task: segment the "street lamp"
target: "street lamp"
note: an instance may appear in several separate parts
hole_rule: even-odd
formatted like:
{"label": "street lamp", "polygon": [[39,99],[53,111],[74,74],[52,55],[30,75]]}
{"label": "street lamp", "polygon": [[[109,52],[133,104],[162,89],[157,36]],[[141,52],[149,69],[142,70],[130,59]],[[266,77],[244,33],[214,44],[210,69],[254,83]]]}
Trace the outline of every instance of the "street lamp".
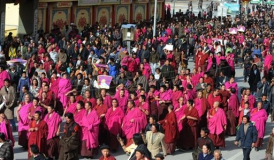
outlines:
{"label": "street lamp", "polygon": [[154,17],[153,30],[153,37],[155,37],[156,33],[156,27],[157,13],[157,0],[153,0],[155,1],[154,6]]}

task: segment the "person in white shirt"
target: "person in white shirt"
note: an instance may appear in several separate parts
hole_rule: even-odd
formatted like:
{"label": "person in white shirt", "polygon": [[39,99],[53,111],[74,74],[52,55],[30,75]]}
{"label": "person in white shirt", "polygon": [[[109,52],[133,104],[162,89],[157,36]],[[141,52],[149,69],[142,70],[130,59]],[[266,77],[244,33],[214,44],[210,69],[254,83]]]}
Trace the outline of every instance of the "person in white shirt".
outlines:
{"label": "person in white shirt", "polygon": [[51,52],[48,54],[50,54],[50,58],[55,62],[53,63],[57,63],[58,55],[58,54],[55,48],[53,48]]}

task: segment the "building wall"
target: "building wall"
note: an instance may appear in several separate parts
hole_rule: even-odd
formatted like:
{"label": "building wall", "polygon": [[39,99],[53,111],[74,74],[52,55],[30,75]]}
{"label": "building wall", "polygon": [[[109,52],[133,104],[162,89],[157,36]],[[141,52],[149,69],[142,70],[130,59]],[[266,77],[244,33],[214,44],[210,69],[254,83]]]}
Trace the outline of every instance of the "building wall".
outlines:
{"label": "building wall", "polygon": [[17,34],[19,18],[19,5],[10,4],[6,4],[6,8],[5,21],[5,36],[7,36],[9,32],[12,32],[15,37]]}
{"label": "building wall", "polygon": [[[151,18],[154,13],[154,1],[152,0],[102,0],[90,0],[80,1],[83,3],[78,3],[78,1],[72,0],[53,2],[53,0],[39,0],[38,9],[38,28],[48,32],[56,25],[61,29],[64,34],[66,25],[75,24],[80,31],[88,24],[93,24],[97,21],[101,26],[106,25],[113,25],[117,23],[122,23],[125,18],[129,23],[136,22]],[[157,17],[164,18],[164,0],[158,0],[157,11]]]}

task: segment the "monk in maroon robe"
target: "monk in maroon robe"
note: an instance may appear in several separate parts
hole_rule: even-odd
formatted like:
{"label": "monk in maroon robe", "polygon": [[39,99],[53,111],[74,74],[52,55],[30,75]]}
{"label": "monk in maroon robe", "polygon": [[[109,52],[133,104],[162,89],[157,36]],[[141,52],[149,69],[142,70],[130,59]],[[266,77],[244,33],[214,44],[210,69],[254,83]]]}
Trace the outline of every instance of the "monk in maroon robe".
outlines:
{"label": "monk in maroon robe", "polygon": [[192,148],[193,150],[194,146],[196,149],[198,134],[198,125],[199,115],[197,109],[192,105],[194,104],[193,100],[188,100],[187,103],[187,107],[189,107],[185,109],[184,112],[185,115],[179,120],[177,121],[183,121],[183,129],[180,136],[181,137],[184,139],[181,147],[188,150],[188,149]]}
{"label": "monk in maroon robe", "polygon": [[175,152],[176,144],[176,140],[177,140],[179,135],[178,132],[177,122],[175,113],[173,111],[173,107],[174,106],[170,105],[168,107],[168,113],[164,119],[158,122],[162,125],[162,126],[164,130],[165,134],[164,141],[165,139],[165,146],[167,153],[167,154],[171,154]]}
{"label": "monk in maroon robe", "polygon": [[229,99],[228,98],[228,102],[227,119],[228,119],[227,122],[227,128],[226,133],[229,135],[235,135],[236,133],[236,129],[238,120],[237,120],[239,116],[239,106],[240,106],[238,97],[236,91],[236,90],[237,89],[231,88],[231,95]]}
{"label": "monk in maroon robe", "polygon": [[209,78],[208,73],[204,73],[204,83],[208,84],[212,87],[210,88],[214,88],[214,81],[210,76]]}
{"label": "monk in maroon robe", "polygon": [[103,97],[102,99],[101,97],[97,99],[97,104],[94,108],[98,115],[100,119],[99,132],[99,144],[101,144],[106,143],[106,139],[107,133],[104,127],[105,125],[105,115],[108,109],[108,106],[104,104],[103,103]]}
{"label": "monk in maroon robe", "polygon": [[209,94],[208,98],[208,102],[210,106],[210,108],[214,108],[213,107],[214,102],[218,102],[221,103],[222,102],[222,98],[220,94],[219,93],[219,89],[217,88],[215,88],[213,92],[214,93]]}
{"label": "monk in maroon robe", "polygon": [[225,110],[223,111],[227,112],[228,103],[227,100],[229,99],[230,95],[229,91],[225,89],[225,87],[223,84],[221,87],[221,91],[220,89],[219,94],[220,94],[222,98],[222,103],[221,101],[222,105],[221,107]]}
{"label": "monk in maroon robe", "polygon": [[34,144],[38,146],[40,152],[43,153],[47,154],[47,145],[48,127],[46,122],[42,120],[41,119],[42,113],[39,111],[37,111],[34,116],[34,120],[30,123],[29,133],[30,132],[28,144],[29,151],[28,152],[28,158],[32,157],[31,156],[30,151],[30,146]]}

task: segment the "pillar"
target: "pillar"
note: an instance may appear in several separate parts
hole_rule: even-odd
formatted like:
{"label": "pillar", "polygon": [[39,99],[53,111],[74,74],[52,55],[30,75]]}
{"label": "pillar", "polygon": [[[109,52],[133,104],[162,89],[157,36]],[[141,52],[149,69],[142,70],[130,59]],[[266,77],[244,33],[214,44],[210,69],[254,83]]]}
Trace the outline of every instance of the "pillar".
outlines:
{"label": "pillar", "polygon": [[38,0],[23,0],[25,1],[20,1],[19,16],[18,34],[19,37],[23,37],[23,35],[30,34],[35,35],[38,29],[37,27],[38,19]]}
{"label": "pillar", "polygon": [[0,41],[2,46],[4,44],[5,36],[5,16],[6,4],[6,0],[0,0]]}

